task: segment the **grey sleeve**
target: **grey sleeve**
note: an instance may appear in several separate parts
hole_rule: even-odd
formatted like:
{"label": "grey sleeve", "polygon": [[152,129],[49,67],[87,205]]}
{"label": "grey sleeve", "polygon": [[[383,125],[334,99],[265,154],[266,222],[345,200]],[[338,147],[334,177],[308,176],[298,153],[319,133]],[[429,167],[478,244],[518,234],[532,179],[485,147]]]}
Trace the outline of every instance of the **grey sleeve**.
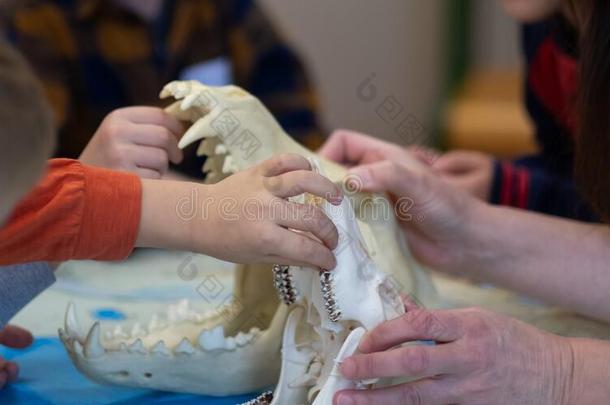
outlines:
{"label": "grey sleeve", "polygon": [[33,263],[0,267],[0,328],[4,326],[17,312],[32,300],[40,293],[56,281],[52,268],[46,262]]}

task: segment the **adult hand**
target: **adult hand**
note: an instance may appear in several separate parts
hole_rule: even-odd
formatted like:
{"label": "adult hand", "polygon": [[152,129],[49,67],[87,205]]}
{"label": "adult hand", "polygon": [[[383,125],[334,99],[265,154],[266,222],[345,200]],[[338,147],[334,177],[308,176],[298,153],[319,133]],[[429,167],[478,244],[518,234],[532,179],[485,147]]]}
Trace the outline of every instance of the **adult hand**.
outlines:
{"label": "adult hand", "polygon": [[[422,309],[411,309],[403,316],[386,322],[369,332],[360,343],[360,353],[345,360],[341,366],[341,372],[347,378],[355,380],[389,377],[413,377],[415,381],[399,385],[371,390],[348,390],[337,393],[334,399],[334,405],[379,403],[388,404],[563,404],[571,403],[572,373],[574,360],[569,340],[537,329],[514,319],[484,310],[468,309],[433,311]],[[398,346],[405,343],[420,340],[435,340],[437,345],[422,345]]]}
{"label": "adult hand", "polygon": [[[7,325],[0,332],[0,344],[7,347],[20,349],[30,346],[33,341],[33,335],[28,331],[17,326]],[[14,381],[18,378],[19,368],[16,362],[8,361],[0,357],[0,389],[4,387],[7,383]]]}
{"label": "adult hand", "polygon": [[160,108],[139,106],[119,109],[112,112],[106,117],[79,158],[83,163],[115,170],[133,172],[144,178],[157,179],[162,177],[168,172],[169,162],[177,164],[183,160],[183,153],[178,147],[178,141],[184,131],[180,122]]}
{"label": "adult hand", "polygon": [[490,197],[493,175],[493,157],[487,154],[471,151],[462,151],[458,150],[448,152],[439,156],[433,161],[432,166],[435,172],[439,173],[444,180],[457,188],[461,189],[482,200],[488,201]]}

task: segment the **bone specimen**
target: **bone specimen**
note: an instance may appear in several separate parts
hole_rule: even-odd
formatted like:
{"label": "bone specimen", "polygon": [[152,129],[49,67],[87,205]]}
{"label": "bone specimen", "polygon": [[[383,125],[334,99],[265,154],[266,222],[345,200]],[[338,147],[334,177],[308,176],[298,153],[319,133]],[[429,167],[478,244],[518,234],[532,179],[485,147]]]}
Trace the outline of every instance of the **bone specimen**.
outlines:
{"label": "bone specimen", "polygon": [[[239,265],[235,273],[234,302],[219,310],[208,313],[197,313],[185,301],[169,308],[166,320],[153,316],[148,327],[134,326],[129,334],[120,329],[102,335],[100,323],[95,323],[86,336],[79,325],[73,304],[68,306],[64,328],[58,333],[72,360],[82,373],[100,382],[170,391],[221,396],[259,391],[276,384],[275,393],[264,393],[251,404],[330,404],[336,390],[391,383],[388,381],[370,381],[355,383],[343,379],[337,369],[339,362],[356,351],[359,340],[365,331],[403,312],[398,293],[415,295],[424,305],[435,305],[437,297],[429,277],[412,258],[397,224],[392,206],[384,196],[367,194],[344,187],[347,198],[337,207],[309,196],[300,196],[298,201],[318,205],[337,226],[341,238],[335,253],[338,265],[333,271],[317,272],[292,266]],[[208,156],[202,171],[207,173],[207,182],[217,182],[237,171],[250,167],[279,153],[296,153],[310,158],[315,169],[337,183],[345,184],[346,172],[342,167],[320,158],[291,139],[257,98],[235,86],[210,87],[194,81],[169,83],[161,93],[161,98],[172,97],[177,100],[167,108],[170,113],[192,125],[180,141],[181,148],[199,141],[198,154]]]}

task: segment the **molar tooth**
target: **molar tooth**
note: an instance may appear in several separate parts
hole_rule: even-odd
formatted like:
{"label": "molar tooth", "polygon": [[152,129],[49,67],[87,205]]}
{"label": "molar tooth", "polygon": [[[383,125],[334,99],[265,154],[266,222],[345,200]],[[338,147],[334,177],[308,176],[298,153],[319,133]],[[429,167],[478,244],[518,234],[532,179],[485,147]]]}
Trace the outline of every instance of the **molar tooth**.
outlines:
{"label": "molar tooth", "polygon": [[235,338],[231,337],[227,337],[225,340],[224,345],[225,349],[230,350],[235,350],[236,346],[236,342]]}
{"label": "molar tooth", "polygon": [[202,349],[210,351],[224,348],[224,329],[222,326],[218,326],[211,330],[206,330],[202,331],[198,339],[199,344]]}
{"label": "molar tooth", "polygon": [[113,333],[115,338],[126,338],[128,337],[126,333],[123,330],[121,325],[116,325]]}
{"label": "molar tooth", "polygon": [[76,313],[75,306],[73,302],[69,302],[65,316],[64,324],[64,328],[67,334],[70,338],[82,340],[82,329],[78,320]]}
{"label": "molar tooth", "polygon": [[130,353],[146,354],[147,352],[143,344],[142,340],[138,338],[126,349]]}
{"label": "molar tooth", "polygon": [[154,354],[165,356],[169,356],[171,355],[165,344],[163,340],[161,340],[155,344],[151,349],[150,352]]}
{"label": "molar tooth", "polygon": [[217,137],[212,137],[201,141],[197,150],[197,156],[210,156],[220,154],[217,153],[218,147],[222,145],[221,140]]}
{"label": "molar tooth", "polygon": [[102,346],[100,340],[100,326],[99,322],[96,322],[91,329],[88,334],[85,342],[84,351],[85,357],[92,358],[96,358],[101,356],[105,353],[105,349]]}
{"label": "molar tooth", "polygon": [[187,338],[183,338],[176,348],[174,349],[174,353],[179,354],[185,354],[190,355],[195,353],[196,351],[195,349]]}
{"label": "molar tooth", "polygon": [[235,337],[235,342],[236,342],[238,346],[243,346],[247,344],[251,341],[252,341],[254,337],[252,334],[248,333],[239,332]]}

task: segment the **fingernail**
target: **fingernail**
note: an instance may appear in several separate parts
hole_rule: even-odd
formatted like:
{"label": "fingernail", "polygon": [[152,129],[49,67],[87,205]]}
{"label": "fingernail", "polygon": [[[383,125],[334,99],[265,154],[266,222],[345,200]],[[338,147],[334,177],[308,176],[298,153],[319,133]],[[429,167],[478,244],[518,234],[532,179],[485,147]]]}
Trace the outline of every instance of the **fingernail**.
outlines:
{"label": "fingernail", "polygon": [[346,393],[340,392],[336,394],[334,404],[337,405],[355,405],[356,402],[354,401],[348,393]]}

